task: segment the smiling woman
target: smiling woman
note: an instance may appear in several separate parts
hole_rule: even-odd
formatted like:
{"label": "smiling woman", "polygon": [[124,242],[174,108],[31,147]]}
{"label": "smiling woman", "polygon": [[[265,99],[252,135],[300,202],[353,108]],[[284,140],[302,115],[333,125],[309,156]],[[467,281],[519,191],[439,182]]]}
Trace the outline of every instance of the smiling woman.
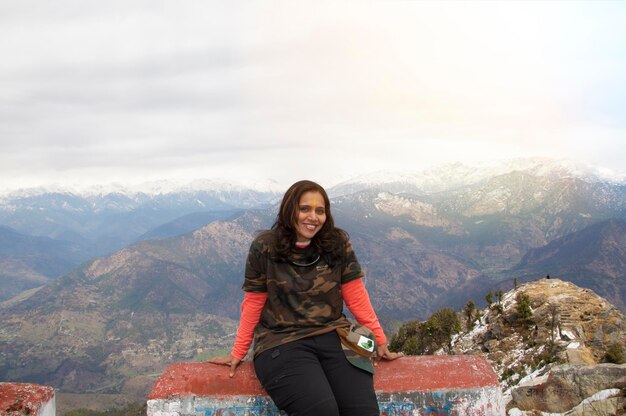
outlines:
{"label": "smiling woman", "polygon": [[[352,249],[347,233],[335,227],[326,190],[316,183],[306,180],[293,184],[284,195],[276,220],[271,230],[260,233],[253,242],[248,255],[243,288],[245,292],[240,323],[234,347],[230,355],[214,358],[209,362],[231,366],[231,378],[254,340],[254,364],[256,373],[263,386],[278,407],[289,414],[306,415],[350,415],[369,416],[378,415],[379,411],[373,385],[373,367],[369,360],[374,349],[379,359],[393,360],[402,355],[389,352],[385,335],[373,310],[362,280],[363,272]],[[363,327],[355,327],[343,314],[343,301]],[[355,348],[352,339],[355,333],[361,350]]]}
{"label": "smiling woman", "polygon": [[303,194],[300,199],[298,207],[296,225],[296,232],[298,240],[300,244],[309,242],[321,228],[324,224],[326,220],[326,210],[324,206],[320,206],[317,204],[325,199],[319,191],[310,191]]}

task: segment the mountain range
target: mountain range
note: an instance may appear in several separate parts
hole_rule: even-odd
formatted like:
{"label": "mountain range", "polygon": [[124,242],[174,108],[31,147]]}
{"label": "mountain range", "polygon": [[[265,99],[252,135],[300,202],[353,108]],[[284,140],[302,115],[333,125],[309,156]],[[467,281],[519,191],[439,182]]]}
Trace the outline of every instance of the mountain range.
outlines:
{"label": "mountain range", "polygon": [[[549,274],[592,288],[624,311],[626,193],[624,184],[537,168],[533,171],[515,170],[494,175],[476,173],[470,184],[457,183],[454,187],[408,192],[405,183],[380,181],[347,194],[348,183],[328,191],[334,194],[331,208],[337,224],[349,232],[356,253],[366,272],[365,281],[373,303],[386,329],[401,320],[424,318],[442,306],[461,307],[471,297],[479,304],[489,289],[511,284],[511,279],[532,280]],[[110,254],[92,259],[44,286],[0,304],[0,379],[46,382],[67,391],[120,390],[120,381],[136,375],[159,371],[172,360],[197,359],[226,348],[232,343],[242,292],[243,261],[255,232],[270,227],[276,214],[276,194],[267,194],[257,209],[246,209],[233,203],[184,214],[143,231],[147,226],[132,228],[133,243]],[[145,204],[110,217],[119,222],[109,230],[113,234],[126,221],[152,211],[141,224],[156,223],[168,209],[149,210]],[[56,226],[69,228],[67,206],[56,204]],[[7,218],[28,218],[29,210],[21,210],[16,208]],[[106,229],[104,218],[94,229]],[[119,196],[120,201],[128,202],[128,196]],[[95,233],[82,236],[93,240]],[[37,211],[32,218],[44,218]],[[184,200],[193,205],[191,195]]]}
{"label": "mountain range", "polygon": [[21,190],[0,196],[0,224],[6,225],[23,234],[46,237],[73,242],[84,247],[89,254],[86,259],[114,252],[136,241],[154,229],[189,214],[210,211],[223,211],[254,208],[271,205],[279,196],[275,191],[258,190],[208,182],[205,188],[201,187],[202,183],[173,189],[161,184],[166,191],[162,193],[155,193],[161,188],[153,189],[153,193],[131,191],[122,189],[104,193],[95,193],[91,190],[78,193],[62,190],[48,191],[44,189]]}
{"label": "mountain range", "polygon": [[[279,196],[273,191],[260,191],[224,185],[220,186],[210,182],[213,188],[187,187],[171,189],[161,184],[163,189],[169,189],[167,193],[123,192],[116,188],[110,193],[94,193],[93,191],[78,193],[60,190],[49,191],[42,189],[17,191],[0,197],[0,224],[16,234],[9,235],[7,230],[0,230],[0,244],[24,248],[10,259],[4,258],[0,246],[0,261],[4,266],[0,271],[0,279],[13,276],[18,283],[15,287],[7,289],[4,285],[0,285],[0,302],[17,293],[18,288],[24,289],[45,283],[46,279],[39,275],[37,264],[44,263],[46,270],[42,275],[47,278],[56,277],[69,271],[83,262],[96,257],[110,254],[138,241],[184,234],[211,222],[231,218],[242,210],[269,206]],[[19,261],[33,252],[40,254],[30,262]],[[30,239],[32,249],[25,248],[23,239]],[[46,246],[42,241],[49,241]]]}

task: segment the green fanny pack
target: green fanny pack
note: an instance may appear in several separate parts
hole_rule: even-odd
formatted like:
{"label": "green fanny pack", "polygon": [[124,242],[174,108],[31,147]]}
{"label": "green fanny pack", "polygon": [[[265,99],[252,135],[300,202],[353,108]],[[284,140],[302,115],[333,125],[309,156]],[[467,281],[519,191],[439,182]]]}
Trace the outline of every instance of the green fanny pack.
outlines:
{"label": "green fanny pack", "polygon": [[372,359],[376,354],[376,341],[373,332],[367,327],[352,323],[349,328],[337,328],[336,331],[340,338],[343,350],[346,357],[351,364],[357,367],[374,374],[374,367],[372,363]]}

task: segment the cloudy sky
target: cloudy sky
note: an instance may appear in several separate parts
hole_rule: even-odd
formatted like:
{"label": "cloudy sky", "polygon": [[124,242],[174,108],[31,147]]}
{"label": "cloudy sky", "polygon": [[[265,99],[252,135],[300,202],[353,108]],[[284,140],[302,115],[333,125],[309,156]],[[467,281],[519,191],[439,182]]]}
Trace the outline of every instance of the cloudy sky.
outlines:
{"label": "cloudy sky", "polygon": [[480,161],[533,156],[565,158],[624,172],[626,163],[626,2],[465,2],[389,1],[330,2],[266,1],[56,1],[1,0],[0,5],[0,189],[53,183],[131,183],[159,179],[226,178],[247,183],[271,177],[283,185],[306,176],[328,185],[356,174],[385,169],[419,170],[448,161]]}

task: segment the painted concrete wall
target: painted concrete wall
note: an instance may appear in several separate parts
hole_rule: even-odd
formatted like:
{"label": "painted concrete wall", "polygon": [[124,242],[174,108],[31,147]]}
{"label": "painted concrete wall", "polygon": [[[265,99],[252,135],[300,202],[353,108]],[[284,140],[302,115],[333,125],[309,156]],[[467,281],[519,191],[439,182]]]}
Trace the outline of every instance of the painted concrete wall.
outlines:
{"label": "painted concrete wall", "polygon": [[[505,414],[505,406],[496,375],[484,357],[470,356],[423,356],[419,357],[407,357],[391,362],[381,362],[376,371],[375,384],[381,415],[392,416],[426,415],[431,416],[499,416]],[[281,414],[257,381],[250,363],[243,363],[232,380],[228,375],[228,368],[205,363],[180,363],[170,366],[156,382],[148,399],[148,416],[275,416]]]}
{"label": "painted concrete wall", "polygon": [[505,415],[505,408],[500,387],[485,387],[473,389],[455,389],[436,391],[425,391],[403,392],[391,394],[387,393],[377,393],[381,415],[405,416],[420,415],[437,416],[446,415],[463,416],[467,415],[486,416]]}
{"label": "painted concrete wall", "polygon": [[34,416],[55,416],[56,408],[54,390],[49,386],[45,386],[27,383],[0,383],[0,415],[7,416],[21,416],[25,415]]}
{"label": "painted concrete wall", "polygon": [[[495,387],[475,390],[458,390],[431,392],[407,392],[392,394],[377,394],[381,415],[388,416],[404,416],[423,415],[434,416],[453,415],[457,416],[474,415],[504,415],[504,407],[500,390]],[[239,396],[219,397],[190,397],[167,400],[149,400],[148,405],[148,415],[159,416],[271,416],[283,415],[267,396]]]}
{"label": "painted concrete wall", "polygon": [[54,395],[50,400],[42,404],[41,410],[40,411],[37,415],[38,416],[55,416],[56,414],[56,399]]}

